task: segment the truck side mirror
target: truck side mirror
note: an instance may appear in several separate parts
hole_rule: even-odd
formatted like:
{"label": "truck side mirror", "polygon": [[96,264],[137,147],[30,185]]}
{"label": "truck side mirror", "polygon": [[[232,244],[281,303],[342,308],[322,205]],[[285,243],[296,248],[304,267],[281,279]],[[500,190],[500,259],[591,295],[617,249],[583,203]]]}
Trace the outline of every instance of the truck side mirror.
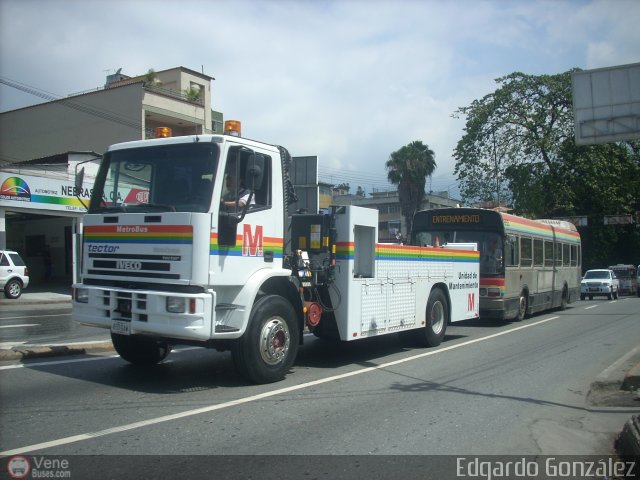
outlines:
{"label": "truck side mirror", "polygon": [[78,172],[76,169],[74,188],[75,186],[75,196],[80,202],[86,210],[90,210],[81,197],[81,193],[82,191],[85,172],[84,166]]}
{"label": "truck side mirror", "polygon": [[82,167],[79,172],[76,173],[75,180],[75,187],[76,191],[81,191],[83,184],[85,171],[84,167]]}

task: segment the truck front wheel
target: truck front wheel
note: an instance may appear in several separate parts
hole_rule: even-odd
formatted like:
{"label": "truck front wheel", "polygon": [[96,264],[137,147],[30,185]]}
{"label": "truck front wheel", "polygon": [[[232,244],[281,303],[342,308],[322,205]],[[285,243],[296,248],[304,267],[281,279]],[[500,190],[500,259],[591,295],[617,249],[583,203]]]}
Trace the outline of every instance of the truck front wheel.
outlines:
{"label": "truck front wheel", "polygon": [[293,363],[297,354],[299,343],[299,336],[295,312],[291,304],[281,296],[275,295],[267,295],[257,300],[252,309],[247,329],[243,337],[236,341],[232,349],[232,356],[237,369],[247,379],[257,384],[270,383],[283,379]]}
{"label": "truck front wheel", "polygon": [[158,363],[167,357],[171,350],[171,346],[166,343],[143,337],[132,335],[133,336],[115,334],[111,333],[112,342],[117,353],[127,362],[138,365],[152,365]]}

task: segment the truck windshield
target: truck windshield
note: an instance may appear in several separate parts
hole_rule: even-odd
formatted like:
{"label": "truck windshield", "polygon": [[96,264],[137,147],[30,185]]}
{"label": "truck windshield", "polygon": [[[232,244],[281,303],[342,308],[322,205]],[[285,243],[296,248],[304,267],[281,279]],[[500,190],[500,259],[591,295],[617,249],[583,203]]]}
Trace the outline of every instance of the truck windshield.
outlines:
{"label": "truck windshield", "polygon": [[210,208],[213,184],[219,157],[219,148],[217,144],[203,143],[191,143],[187,144],[175,144],[113,151],[106,154],[101,165],[92,193],[89,213],[119,212],[151,212],[174,211],[207,212]]}

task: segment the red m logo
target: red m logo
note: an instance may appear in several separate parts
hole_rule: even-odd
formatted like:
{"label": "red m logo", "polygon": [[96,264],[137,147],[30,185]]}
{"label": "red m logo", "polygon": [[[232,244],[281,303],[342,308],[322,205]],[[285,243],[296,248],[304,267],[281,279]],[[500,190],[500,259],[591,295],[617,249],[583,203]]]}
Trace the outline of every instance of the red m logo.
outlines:
{"label": "red m logo", "polygon": [[263,226],[259,225],[255,227],[255,236],[252,232],[251,225],[244,223],[242,251],[242,256],[263,256]]}

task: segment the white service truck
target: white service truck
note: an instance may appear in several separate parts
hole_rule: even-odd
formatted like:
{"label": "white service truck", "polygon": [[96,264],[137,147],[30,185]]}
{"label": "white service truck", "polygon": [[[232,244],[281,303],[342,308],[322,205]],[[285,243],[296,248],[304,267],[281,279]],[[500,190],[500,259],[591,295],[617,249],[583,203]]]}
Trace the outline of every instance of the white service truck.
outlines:
{"label": "white service truck", "polygon": [[[332,207],[330,213],[293,213],[288,211],[296,196],[288,175],[291,158],[284,148],[242,138],[237,130],[230,134],[175,137],[121,143],[108,147],[98,171],[88,211],[83,220],[80,279],[73,286],[73,317],[79,323],[110,329],[114,348],[123,359],[134,364],[160,363],[175,345],[186,344],[231,351],[238,371],[255,384],[281,380],[291,368],[306,329],[321,337],[350,341],[398,332],[428,346],[439,346],[449,322],[478,318],[479,253],[474,245],[449,245],[444,248],[377,243],[378,210],[350,206]],[[243,198],[230,207],[222,200]]]}

